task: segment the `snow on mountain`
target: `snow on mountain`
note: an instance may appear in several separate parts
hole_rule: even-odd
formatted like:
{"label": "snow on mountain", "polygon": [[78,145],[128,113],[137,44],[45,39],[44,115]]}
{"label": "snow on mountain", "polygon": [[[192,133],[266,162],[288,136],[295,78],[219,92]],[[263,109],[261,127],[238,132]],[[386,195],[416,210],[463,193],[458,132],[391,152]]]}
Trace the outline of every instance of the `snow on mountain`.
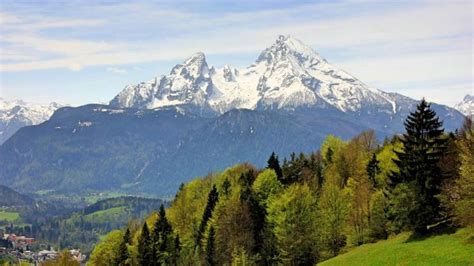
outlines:
{"label": "snow on mountain", "polygon": [[0,99],[0,145],[4,142],[20,128],[24,126],[39,124],[49,119],[55,110],[63,106],[54,102],[49,104],[40,104],[28,103],[20,100],[12,101],[7,101],[1,98]]}
{"label": "snow on mountain", "polygon": [[472,95],[466,95],[463,100],[454,106],[454,108],[463,114],[467,116],[473,116],[474,114],[474,96]]}
{"label": "snow on mountain", "polygon": [[389,94],[369,87],[356,78],[332,65],[309,47],[291,36],[279,36],[273,45],[262,52],[255,63],[244,69],[238,70],[227,65],[221,68],[208,67],[204,53],[198,53],[173,68],[169,75],[158,77],[134,86],[130,85],[124,88],[110,103],[114,107],[153,108],[174,105],[189,105],[203,109],[209,109],[219,114],[235,108],[258,109],[294,109],[300,107],[325,106],[330,105],[344,112],[348,111],[357,112],[366,104],[376,104],[379,110],[395,114],[397,108],[395,100]]}

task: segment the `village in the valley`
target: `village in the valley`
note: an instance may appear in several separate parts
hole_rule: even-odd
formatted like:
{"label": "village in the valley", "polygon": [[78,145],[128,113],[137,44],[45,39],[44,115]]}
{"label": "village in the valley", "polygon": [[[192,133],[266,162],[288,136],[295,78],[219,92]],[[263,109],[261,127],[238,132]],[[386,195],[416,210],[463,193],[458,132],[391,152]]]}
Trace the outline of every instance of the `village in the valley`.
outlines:
{"label": "village in the valley", "polygon": [[[31,250],[31,246],[35,243],[35,239],[33,238],[21,235],[1,233],[0,236],[0,257],[8,256],[14,260],[29,263],[33,265],[41,265],[45,262],[49,260],[54,260],[58,258],[61,252],[53,249],[35,251]],[[73,259],[77,260],[80,264],[86,261],[86,255],[82,254],[79,249],[71,249],[69,251]]]}

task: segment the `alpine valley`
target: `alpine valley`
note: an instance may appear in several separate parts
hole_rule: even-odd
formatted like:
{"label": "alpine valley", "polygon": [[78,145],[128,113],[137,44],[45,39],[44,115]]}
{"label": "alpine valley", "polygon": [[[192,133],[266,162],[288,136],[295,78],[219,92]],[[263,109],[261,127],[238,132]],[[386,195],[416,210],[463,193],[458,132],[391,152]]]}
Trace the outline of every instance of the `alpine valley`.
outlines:
{"label": "alpine valley", "polygon": [[[273,151],[282,157],[288,157],[292,151],[310,152],[316,150],[327,135],[332,134],[346,139],[366,130],[373,129],[379,139],[405,131],[402,123],[418,102],[400,94],[384,92],[371,87],[331,64],[303,43],[289,36],[279,36],[272,46],[264,50],[253,64],[243,70],[227,66],[216,68],[209,66],[203,53],[198,53],[173,68],[169,75],[157,77],[137,85],[126,86],[107,106],[94,104],[77,107],[64,107],[57,110],[49,120],[38,125],[23,127],[0,146],[0,182],[18,191],[29,193],[43,192],[64,194],[69,193],[106,191],[163,196],[174,194],[182,182],[245,161],[261,166]],[[462,124],[463,115],[455,109],[433,103],[432,107],[444,122],[446,130],[453,130]]]}

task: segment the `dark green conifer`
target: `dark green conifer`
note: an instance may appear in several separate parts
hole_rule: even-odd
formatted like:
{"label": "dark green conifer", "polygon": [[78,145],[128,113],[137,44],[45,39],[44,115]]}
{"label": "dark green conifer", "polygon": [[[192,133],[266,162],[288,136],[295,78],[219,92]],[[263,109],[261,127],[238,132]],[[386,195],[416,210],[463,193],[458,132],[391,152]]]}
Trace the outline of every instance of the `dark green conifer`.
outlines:
{"label": "dark green conifer", "polygon": [[168,239],[172,232],[172,228],[166,216],[165,208],[162,203],[159,210],[158,217],[156,221],[152,234],[153,248],[155,256],[155,260],[160,262],[161,264],[165,264],[167,261],[169,256],[167,252],[168,248]]}
{"label": "dark green conifer", "polygon": [[441,192],[442,178],[441,170],[438,166],[438,162],[443,155],[446,149],[446,140],[443,136],[444,129],[442,127],[442,123],[431,108],[429,104],[423,99],[418,105],[416,111],[410,114],[404,124],[406,132],[400,139],[403,145],[402,151],[395,151],[397,158],[393,161],[398,167],[398,172],[392,173],[389,177],[389,185],[392,190],[398,185],[402,183],[409,185],[414,193],[416,200],[410,208],[407,214],[410,225],[417,234],[427,234],[427,226],[436,222],[439,217],[440,211],[440,203],[437,195]]}
{"label": "dark green conifer", "polygon": [[375,153],[373,153],[372,157],[368,164],[366,169],[369,179],[371,182],[373,187],[377,187],[376,175],[380,173],[379,161],[377,159]]}
{"label": "dark green conifer", "polygon": [[128,265],[130,265],[129,258],[128,248],[127,245],[130,244],[130,231],[128,227],[125,232],[122,240],[119,247],[115,261],[115,265],[123,266]]}
{"label": "dark green conifer", "polygon": [[138,261],[139,265],[144,266],[148,266],[154,264],[153,244],[151,239],[149,230],[146,222],[145,221],[143,226],[141,234],[139,238],[138,245]]}
{"label": "dark green conifer", "polygon": [[208,220],[212,217],[212,213],[217,203],[219,196],[219,194],[215,185],[214,184],[211,190],[208,195],[208,199],[198,230],[196,234],[195,245],[200,247],[202,238],[207,226]]}
{"label": "dark green conifer", "polygon": [[278,157],[273,151],[270,157],[267,161],[267,168],[269,169],[273,169],[275,172],[279,180],[282,180],[283,176],[282,170],[280,166]]}

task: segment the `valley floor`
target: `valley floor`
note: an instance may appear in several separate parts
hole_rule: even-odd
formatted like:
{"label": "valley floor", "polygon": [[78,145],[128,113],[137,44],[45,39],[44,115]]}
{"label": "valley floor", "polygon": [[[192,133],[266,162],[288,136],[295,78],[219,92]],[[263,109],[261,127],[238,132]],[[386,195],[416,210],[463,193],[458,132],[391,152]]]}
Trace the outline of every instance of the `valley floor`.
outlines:
{"label": "valley floor", "polygon": [[456,233],[433,236],[426,239],[409,241],[410,233],[404,233],[390,239],[371,244],[366,244],[353,249],[346,253],[318,264],[322,266],[337,265],[474,265],[474,229],[459,229]]}

